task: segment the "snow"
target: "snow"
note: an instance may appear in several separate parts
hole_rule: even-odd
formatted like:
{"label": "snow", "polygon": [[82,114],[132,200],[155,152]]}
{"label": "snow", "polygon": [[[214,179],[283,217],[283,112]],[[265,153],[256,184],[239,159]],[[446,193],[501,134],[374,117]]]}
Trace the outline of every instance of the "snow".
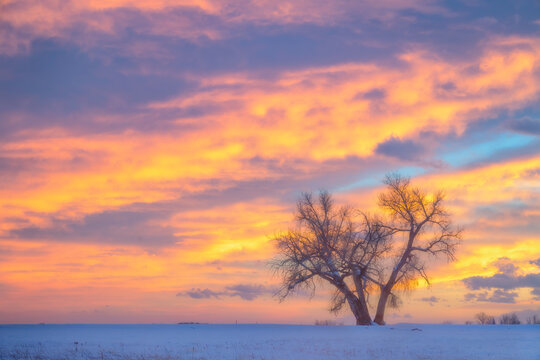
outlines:
{"label": "snow", "polygon": [[488,326],[472,325],[397,325],[362,327],[352,326],[258,325],[195,325],[0,325],[0,359],[74,359],[135,359],[139,360],[152,359],[208,359],[230,360],[267,359],[311,359],[420,359],[424,360],[471,359],[540,359],[540,325],[492,325]]}

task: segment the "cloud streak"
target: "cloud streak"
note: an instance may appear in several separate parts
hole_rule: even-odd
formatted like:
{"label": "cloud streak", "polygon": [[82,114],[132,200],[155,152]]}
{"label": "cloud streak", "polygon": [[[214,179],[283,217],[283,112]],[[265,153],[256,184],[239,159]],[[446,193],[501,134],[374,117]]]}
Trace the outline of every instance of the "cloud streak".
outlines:
{"label": "cloud streak", "polygon": [[190,290],[177,293],[177,296],[187,296],[196,299],[209,299],[213,298],[218,299],[222,297],[240,297],[242,300],[251,301],[263,295],[274,293],[276,290],[262,285],[244,284],[237,284],[235,285],[230,285],[225,287],[225,290],[221,291],[215,291],[208,289],[204,289],[194,288]]}
{"label": "cloud streak", "polygon": [[26,1],[5,1],[0,4],[2,10],[0,18],[0,52],[12,55],[21,52],[28,52],[32,42],[39,38],[56,38],[66,41],[82,41],[82,46],[92,46],[102,38],[118,36],[130,30],[137,24],[137,32],[161,36],[171,36],[196,41],[214,40],[232,35],[232,30],[243,24],[250,24],[262,26],[296,24],[315,24],[326,25],[357,17],[365,21],[373,20],[388,21],[403,12],[412,10],[423,13],[445,12],[443,8],[436,5],[434,1],[402,0],[386,0],[375,3],[340,0],[333,2],[320,1],[308,2],[301,0],[289,0],[284,2],[262,1],[255,2],[247,1],[186,0],[164,1],[96,1],[86,2],[68,1],[60,3],[52,0],[38,2]]}

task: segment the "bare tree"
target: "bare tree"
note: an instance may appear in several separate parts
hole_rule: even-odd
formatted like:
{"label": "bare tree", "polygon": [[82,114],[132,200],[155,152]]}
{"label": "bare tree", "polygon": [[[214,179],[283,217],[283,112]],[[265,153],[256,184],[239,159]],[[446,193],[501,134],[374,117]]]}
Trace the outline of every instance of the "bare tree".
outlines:
{"label": "bare tree", "polygon": [[475,317],[479,324],[484,325],[492,325],[496,324],[495,318],[483,312],[482,312],[475,314]]}
{"label": "bare tree", "polygon": [[511,313],[507,314],[503,314],[499,319],[499,324],[510,325],[518,325],[521,323],[516,313]]}
{"label": "bare tree", "polygon": [[389,230],[395,239],[396,235],[402,234],[404,239],[401,247],[394,253],[391,265],[380,279],[380,294],[374,321],[381,325],[385,323],[384,318],[385,310],[388,302],[395,304],[397,298],[393,292],[394,288],[410,288],[419,277],[424,279],[429,285],[429,279],[426,273],[425,264],[426,256],[434,256],[441,255],[446,256],[450,261],[454,259],[455,248],[461,237],[461,229],[457,229],[452,226],[449,213],[445,209],[443,205],[445,196],[443,192],[439,191],[433,194],[428,194],[422,190],[410,184],[410,179],[396,174],[386,176],[384,183],[388,189],[379,195],[379,206],[389,214],[390,220],[384,227]]}
{"label": "bare tree", "polygon": [[[397,306],[400,300],[395,291],[412,287],[419,277],[429,282],[425,269],[425,258],[441,254],[453,260],[455,248],[462,233],[451,225],[450,216],[443,207],[444,194],[440,192],[430,195],[410,185],[409,179],[394,175],[385,178],[387,190],[379,195],[379,206],[389,214],[387,220],[366,214],[349,206],[336,207],[329,193],[321,192],[316,200],[311,194],[303,194],[298,201],[295,215],[296,227],[274,238],[279,254],[272,262],[273,267],[283,280],[279,293],[281,301],[299,289],[307,289],[314,292],[318,280],[332,285],[335,290],[330,310],[336,312],[348,304],[359,325],[371,324],[369,305],[370,294],[379,293],[374,322],[383,325],[386,306]],[[397,239],[402,233],[404,240]]]}
{"label": "bare tree", "polygon": [[355,210],[349,206],[336,207],[329,193],[321,192],[316,200],[313,195],[304,193],[298,201],[295,215],[296,227],[275,237],[279,255],[272,261],[272,266],[281,275],[283,282],[279,294],[282,300],[295,291],[302,288],[314,291],[317,280],[333,285],[335,292],[332,298],[331,311],[337,312],[347,303],[356,319],[356,325],[368,325],[372,323],[368,308],[369,285],[379,276],[377,263],[388,249],[387,242],[390,232],[381,222]]}

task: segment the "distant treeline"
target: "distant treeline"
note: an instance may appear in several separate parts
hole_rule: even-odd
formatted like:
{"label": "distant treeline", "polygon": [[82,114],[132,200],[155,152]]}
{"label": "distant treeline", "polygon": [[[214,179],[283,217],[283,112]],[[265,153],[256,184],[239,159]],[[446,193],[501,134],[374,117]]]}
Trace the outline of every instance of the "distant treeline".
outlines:
{"label": "distant treeline", "polygon": [[[465,323],[469,325],[474,324],[489,325],[493,325],[497,324],[496,318],[483,312],[475,314],[475,321],[468,321]],[[498,319],[498,324],[505,325],[518,325],[522,323],[516,313],[509,313],[501,315]],[[534,315],[528,317],[525,324],[540,324],[540,316]]]}

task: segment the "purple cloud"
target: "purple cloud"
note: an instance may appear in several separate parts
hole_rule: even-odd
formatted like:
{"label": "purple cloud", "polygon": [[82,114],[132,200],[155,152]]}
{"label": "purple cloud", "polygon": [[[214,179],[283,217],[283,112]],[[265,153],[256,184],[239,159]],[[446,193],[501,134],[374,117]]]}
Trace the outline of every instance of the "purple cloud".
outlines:
{"label": "purple cloud", "polygon": [[216,291],[206,288],[204,289],[194,288],[190,290],[177,293],[177,296],[187,296],[196,299],[207,299],[214,298],[218,299],[222,297],[239,297],[244,300],[251,301],[265,294],[273,294],[276,289],[259,284],[236,284],[234,285],[226,286],[224,290],[220,291]]}
{"label": "purple cloud", "polygon": [[424,147],[421,145],[411,140],[403,140],[396,137],[392,137],[387,140],[383,142],[378,144],[375,151],[379,154],[384,155],[402,160],[415,160],[419,158],[424,152]]}

